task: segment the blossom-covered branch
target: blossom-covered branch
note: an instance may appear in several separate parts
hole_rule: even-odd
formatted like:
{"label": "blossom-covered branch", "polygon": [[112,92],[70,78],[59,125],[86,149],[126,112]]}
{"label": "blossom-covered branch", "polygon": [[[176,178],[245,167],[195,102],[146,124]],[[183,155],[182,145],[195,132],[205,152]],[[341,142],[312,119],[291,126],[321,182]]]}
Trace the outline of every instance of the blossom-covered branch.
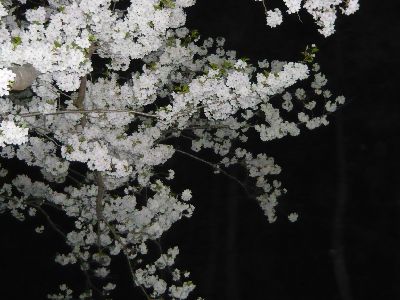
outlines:
{"label": "blossom-covered branch", "polygon": [[[288,14],[298,13],[302,11],[302,9],[306,10],[313,18],[319,28],[318,31],[326,37],[332,35],[335,31],[335,24],[338,12],[340,12],[345,15],[350,15],[356,12],[359,8],[359,0],[283,0],[285,6]],[[282,12],[279,8],[269,9],[267,7],[267,0],[254,0],[262,2],[266,14],[267,26],[274,27],[281,24],[283,20]]]}
{"label": "blossom-covered branch", "polygon": [[[49,295],[49,299],[92,299],[92,292],[110,298],[116,285],[109,275],[113,257],[122,254],[127,261],[134,285],[140,288],[147,299],[186,299],[196,286],[189,278],[190,272],[173,267],[179,248],[173,247],[155,255],[149,243],[156,241],[179,220],[191,217],[193,210],[191,189],[173,186],[175,171],[166,166],[179,153],[202,162],[238,182],[246,189],[250,188],[224,170],[237,165],[244,171],[254,197],[270,222],[276,221],[278,200],[286,191],[279,180],[281,169],[266,153],[254,153],[248,146],[248,140],[254,138],[264,142],[300,134],[301,130],[312,129],[328,124],[327,116],[345,102],[343,96],[334,97],[326,87],[327,81],[315,61],[316,45],[307,47],[298,61],[265,60],[254,63],[238,57],[235,51],[224,49],[224,39],[201,38],[198,32],[185,27],[185,9],[193,5],[195,0],[136,0],[126,2],[126,9],[119,9],[112,0],[53,0],[28,6],[25,1],[3,0],[0,4],[0,153],[4,159],[18,159],[30,167],[40,168],[40,175],[33,179],[24,174],[13,175],[0,168],[0,176],[6,179],[0,187],[0,212],[7,212],[20,220],[45,212],[44,206],[56,207],[72,220],[73,229],[64,234],[71,251],[57,255],[56,262],[62,265],[78,263],[85,274],[96,279],[87,290],[73,291],[64,283],[56,294]],[[348,13],[355,9],[357,1],[315,1],[307,0],[302,6],[315,16],[325,35],[332,32],[332,24],[324,19],[340,6]],[[214,163],[203,158],[197,153],[210,148],[215,155]],[[301,1],[285,1],[290,13],[299,11]],[[271,26],[278,23],[277,11],[267,11]],[[293,222],[298,216],[292,213],[287,216]],[[154,262],[148,258],[158,256]]]}

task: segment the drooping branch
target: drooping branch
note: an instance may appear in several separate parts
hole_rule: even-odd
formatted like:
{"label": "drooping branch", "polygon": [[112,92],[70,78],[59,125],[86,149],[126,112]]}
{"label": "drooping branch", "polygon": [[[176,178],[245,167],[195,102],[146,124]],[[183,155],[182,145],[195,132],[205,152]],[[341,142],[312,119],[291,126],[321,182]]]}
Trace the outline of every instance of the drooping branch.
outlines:
{"label": "drooping branch", "polygon": [[137,281],[133,266],[132,265],[130,258],[130,254],[131,252],[127,245],[124,243],[120,236],[115,229],[108,221],[104,219],[104,221],[106,225],[117,242],[121,245],[125,259],[126,259],[130,274],[132,278],[132,281],[135,286],[140,288],[142,292],[145,296],[147,300],[155,300],[150,297],[145,288],[143,285],[137,283]]}
{"label": "drooping branch", "polygon": [[[57,226],[48,214],[40,205],[36,205],[31,203],[29,203],[29,205],[38,210],[46,219],[50,227],[61,236],[65,239],[67,239],[67,235]],[[97,293],[100,298],[101,299],[105,299],[103,291],[100,290],[93,282],[88,272],[83,268],[81,268],[86,280],[86,284],[89,285],[87,286]],[[76,256],[76,257],[82,266],[84,262],[80,256]]]}
{"label": "drooping branch", "polygon": [[231,179],[239,184],[248,195],[250,195],[250,193],[244,183],[234,176],[230,174],[224,170],[216,164],[210,162],[192,154],[179,149],[175,149],[175,151],[182,154],[192,158],[212,167],[215,171],[219,172]]}
{"label": "drooping branch", "polygon": [[29,205],[33,207],[41,213],[46,219],[51,228],[55,231],[65,239],[67,239],[67,235],[56,225],[47,213],[40,205],[36,205],[32,203],[29,203]]}

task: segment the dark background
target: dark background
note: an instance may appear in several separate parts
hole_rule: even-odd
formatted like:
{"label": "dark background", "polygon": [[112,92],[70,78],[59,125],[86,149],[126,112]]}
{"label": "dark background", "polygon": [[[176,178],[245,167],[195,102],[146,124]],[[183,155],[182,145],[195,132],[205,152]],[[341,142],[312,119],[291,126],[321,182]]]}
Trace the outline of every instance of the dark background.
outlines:
{"label": "dark background", "polygon": [[[400,186],[399,132],[400,100],[398,94],[398,78],[400,46],[400,22],[398,18],[398,8],[395,0],[361,1],[361,10],[349,17],[340,16],[336,26],[337,33],[327,39],[319,35],[308,14],[301,14],[302,24],[296,15],[284,16],[284,24],[272,30],[266,27],[262,3],[252,1],[199,0],[197,5],[188,11],[188,27],[198,29],[203,36],[223,36],[227,38],[226,48],[238,50],[239,55],[255,59],[267,58],[297,60],[307,44],[316,43],[320,49],[318,59],[332,91],[346,96],[348,103],[330,119],[330,126],[270,143],[257,145],[254,152],[265,152],[274,157],[283,170],[280,178],[288,192],[279,205],[279,217],[276,223],[270,225],[256,203],[248,198],[233,182],[221,176],[214,176],[208,167],[184,157],[177,157],[178,166],[176,183],[178,187],[193,187],[195,214],[191,219],[180,221],[163,240],[165,247],[177,244],[181,251],[177,266],[191,271],[193,280],[197,285],[196,293],[207,299],[268,299],[272,300],[299,299],[400,299]],[[0,283],[0,299],[44,299],[47,292],[55,289],[60,277],[77,285],[82,279],[75,269],[62,268],[53,262],[55,252],[65,250],[62,240],[49,230],[42,235],[33,234],[35,220],[21,223],[3,214],[0,219],[1,246],[0,273],[4,276]],[[114,299],[143,299],[128,287],[126,266],[117,263],[112,275],[123,282],[114,295]],[[298,222],[290,224],[284,215],[292,211],[298,211],[300,216]],[[272,8],[280,5],[280,1],[267,0],[267,4]]]}

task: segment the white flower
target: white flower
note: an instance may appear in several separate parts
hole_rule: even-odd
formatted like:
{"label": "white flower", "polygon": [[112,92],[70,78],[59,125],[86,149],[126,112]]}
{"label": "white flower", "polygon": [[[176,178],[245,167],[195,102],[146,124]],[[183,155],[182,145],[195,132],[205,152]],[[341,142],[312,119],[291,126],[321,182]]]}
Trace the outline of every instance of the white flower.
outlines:
{"label": "white flower", "polygon": [[296,213],[290,213],[288,216],[288,220],[291,222],[296,222],[298,219],[298,214]]}
{"label": "white flower", "polygon": [[338,96],[335,101],[337,103],[340,105],[341,105],[345,103],[345,97],[343,96]]}
{"label": "white flower", "polygon": [[325,105],[325,107],[326,111],[331,112],[332,112],[336,111],[337,107],[336,103],[329,101],[327,101]]}
{"label": "white flower", "polygon": [[174,170],[169,169],[168,172],[168,176],[165,178],[168,180],[172,180],[173,178],[174,180],[175,174]]}
{"label": "white flower", "polygon": [[42,24],[45,22],[46,18],[46,12],[44,8],[45,7],[38,7],[40,8],[27,10],[25,15],[27,20],[28,21],[32,23],[37,23]]}
{"label": "white flower", "polygon": [[44,229],[44,226],[43,225],[35,228],[35,232],[39,234],[43,233]]}
{"label": "white flower", "polygon": [[109,273],[109,271],[107,268],[103,267],[100,267],[102,268],[98,268],[94,270],[95,277],[96,276],[102,278],[106,277]]}
{"label": "white flower", "polygon": [[273,9],[275,10],[269,10],[268,9],[266,18],[267,20],[267,25],[273,28],[282,23],[282,15],[281,11],[277,8]]}
{"label": "white flower", "polygon": [[188,189],[187,189],[183,191],[181,197],[182,200],[185,201],[189,201],[192,197],[191,191]]}
{"label": "white flower", "polygon": [[35,216],[37,211],[36,210],[35,208],[31,207],[28,211],[29,216]]}
{"label": "white flower", "polygon": [[20,145],[28,141],[28,128],[22,128],[18,126],[11,120],[3,120],[0,124],[0,147],[4,147],[7,143],[8,144]]}
{"label": "white flower", "polygon": [[287,11],[289,14],[298,12],[300,10],[301,6],[301,4],[302,0],[284,0],[286,7],[287,5],[288,11]]}
{"label": "white flower", "polygon": [[172,285],[169,289],[169,295],[175,299],[186,299],[190,293],[194,290],[195,286],[192,282],[184,282],[182,286],[178,286]]}
{"label": "white flower", "polygon": [[109,282],[109,283],[106,284],[103,288],[104,290],[109,291],[114,290],[116,286],[115,284]]}
{"label": "white flower", "polygon": [[345,1],[345,9],[341,8],[342,12],[347,15],[350,15],[354,13],[358,10],[359,10],[359,0],[347,0],[349,1]]}
{"label": "white flower", "polygon": [[5,68],[1,68],[0,71],[0,97],[5,95],[9,95],[10,85],[11,87],[12,83],[16,76],[11,70]]}
{"label": "white flower", "polygon": [[8,15],[8,12],[7,11],[1,2],[0,3],[0,18]]}
{"label": "white flower", "polygon": [[176,5],[183,7],[187,7],[192,6],[194,5],[196,0],[175,0]]}

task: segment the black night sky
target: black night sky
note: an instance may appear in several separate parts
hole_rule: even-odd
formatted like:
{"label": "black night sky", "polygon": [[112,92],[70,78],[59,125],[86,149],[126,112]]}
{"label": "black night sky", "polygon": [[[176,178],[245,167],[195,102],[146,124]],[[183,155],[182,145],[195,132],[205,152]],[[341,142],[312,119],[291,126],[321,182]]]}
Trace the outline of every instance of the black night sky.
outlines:
{"label": "black night sky", "polygon": [[[193,280],[197,286],[195,295],[210,299],[244,300],[248,299],[301,300],[325,299],[330,300],[400,299],[400,121],[399,71],[400,65],[400,23],[395,0],[361,1],[361,9],[353,16],[338,18],[335,35],[325,39],[320,35],[307,14],[301,14],[302,23],[296,15],[287,15],[283,24],[273,30],[266,27],[263,6],[256,1],[198,0],[198,4],[188,11],[188,27],[199,30],[202,36],[226,37],[226,48],[237,50],[239,56],[249,57],[253,62],[262,58],[288,60],[298,60],[306,45],[316,43],[320,49],[318,60],[329,81],[328,86],[333,93],[345,95],[348,103],[330,118],[330,126],[311,131],[304,131],[299,137],[289,137],[270,143],[253,145],[255,152],[264,152],[272,156],[282,168],[281,181],[289,191],[280,201],[277,222],[270,225],[256,202],[247,198],[244,192],[230,180],[219,175],[215,176],[209,167],[186,157],[176,155],[173,162],[177,167],[176,187],[192,187],[196,209],[193,217],[178,223],[163,239],[163,246],[178,245],[181,251],[177,266],[191,271]],[[32,220],[22,223],[7,215],[1,215],[0,222],[1,245],[0,250],[0,299],[45,299],[46,294],[55,290],[61,279],[78,286],[82,278],[77,269],[60,267],[54,261],[54,253],[67,249],[62,240],[48,228],[42,236],[34,233],[35,224],[43,224],[44,220]],[[127,269],[122,260],[113,267],[112,276],[122,283],[112,299],[143,299],[129,286]],[[300,214],[298,222],[292,224],[287,221],[286,214],[295,210]],[[278,7],[282,1],[268,1],[270,7]]]}

